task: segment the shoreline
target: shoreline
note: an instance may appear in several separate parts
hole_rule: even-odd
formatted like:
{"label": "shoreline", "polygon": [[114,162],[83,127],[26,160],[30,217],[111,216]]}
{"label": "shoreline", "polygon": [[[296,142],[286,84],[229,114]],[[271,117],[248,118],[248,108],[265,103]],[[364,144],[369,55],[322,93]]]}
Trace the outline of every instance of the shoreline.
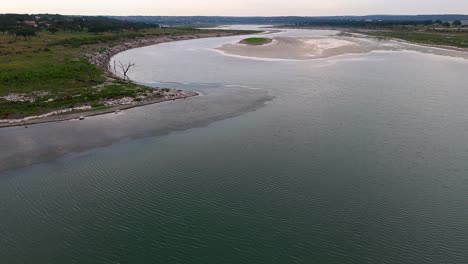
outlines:
{"label": "shoreline", "polygon": [[[30,116],[17,119],[0,119],[0,128],[31,125],[43,123],[58,122],[84,118],[94,116],[108,114],[132,108],[169,101],[173,101],[196,96],[200,94],[193,91],[167,88],[169,92],[169,96],[159,97],[150,97],[128,103],[108,106],[103,109],[97,109],[93,110],[90,106],[83,105],[74,109],[59,109],[43,114]],[[221,32],[196,33],[177,36],[157,36],[141,37],[133,39],[126,39],[114,46],[108,47],[104,52],[92,52],[86,54],[87,60],[92,64],[104,70],[106,77],[111,80],[122,80],[122,78],[114,73],[110,64],[111,60],[115,55],[128,50],[165,43],[187,40],[244,35],[237,32]],[[344,34],[360,34],[367,37],[374,38],[382,38],[399,42],[411,45],[468,53],[468,49],[449,46],[419,43],[397,38],[389,37],[383,37],[372,35],[372,29],[368,32],[349,28],[323,27],[307,27],[297,29],[326,30],[334,30],[339,31]],[[162,89],[159,87],[154,87],[138,84],[155,90]],[[266,44],[259,45],[243,43],[239,43],[249,46],[262,46]],[[218,50],[226,54],[233,55],[224,51]],[[296,27],[280,27],[286,29]],[[274,39],[269,39],[271,40],[267,45],[272,43]],[[131,83],[136,83],[131,80],[126,80]],[[111,101],[116,99],[109,98]]]}
{"label": "shoreline", "polygon": [[408,41],[408,40],[392,37],[387,37],[377,36],[365,33],[366,32],[349,32],[349,33],[366,35],[364,36],[368,37],[377,38],[383,38],[389,40],[400,42],[410,45],[422,46],[423,47],[430,48],[434,48],[446,50],[453,51],[468,53],[468,48],[462,48],[453,46],[441,45],[423,43]]}
{"label": "shoreline", "polygon": [[59,122],[74,120],[81,120],[89,117],[113,113],[117,114],[121,111],[142,106],[160,103],[169,101],[173,101],[197,96],[200,94],[197,92],[184,90],[187,94],[187,96],[182,96],[174,98],[167,97],[159,98],[161,97],[144,100],[131,104],[123,104],[109,107],[109,108],[95,110],[83,111],[78,111],[66,114],[58,114],[36,118],[31,119],[24,121],[21,119],[13,119],[6,122],[2,123],[0,119],[0,128],[13,127],[25,126],[44,123]]}
{"label": "shoreline", "polygon": [[386,30],[359,29],[354,28],[338,27],[316,27],[312,26],[308,27],[281,26],[280,26],[276,28],[285,29],[297,29],[320,30],[333,30],[338,31],[343,34],[360,34],[367,37],[379,38],[396,41],[401,42],[406,44],[419,45],[425,47],[432,48],[436,48],[448,50],[468,53],[468,48],[459,47],[455,46],[443,45],[431,44],[419,42],[415,42],[407,40],[401,38],[382,36],[372,35],[372,33],[382,32],[386,32]]}
{"label": "shoreline", "polygon": [[[454,57],[458,57],[468,59],[468,49],[449,46],[419,43],[397,38],[383,37],[376,36],[371,32],[356,31],[344,28],[330,28],[334,30],[333,35],[327,35],[315,37],[278,37],[274,38],[275,45],[242,45],[242,42],[236,43],[227,43],[214,49],[226,55],[243,57],[244,58],[282,60],[311,60],[328,58],[348,54],[362,54],[380,50],[398,51],[403,50],[412,50],[430,54]],[[315,28],[318,30],[328,30],[329,28]],[[303,30],[313,30],[313,28],[307,28]],[[379,44],[383,41],[384,45]]]}
{"label": "shoreline", "polygon": [[282,37],[275,37],[269,44],[261,45],[244,45],[237,43],[228,43],[215,49],[229,55],[253,58],[281,60],[298,60],[300,61],[327,58],[352,53],[365,53],[371,51],[371,49],[367,47],[358,45],[358,42],[334,39],[330,42],[330,38],[324,41],[322,38],[302,37],[298,38]]}
{"label": "shoreline", "polygon": [[113,57],[118,54],[125,51],[133,49],[165,43],[187,40],[207,38],[222,37],[241,35],[233,32],[211,32],[209,33],[197,33],[185,35],[177,36],[168,36],[146,37],[127,40],[124,41],[115,46],[107,48],[105,51],[101,52],[88,53],[86,57],[90,63],[104,70],[113,77],[116,77],[110,69],[111,67],[110,62]]}
{"label": "shoreline", "polygon": [[[140,101],[134,101],[130,103],[114,105],[104,109],[94,109],[83,108],[83,111],[75,111],[79,109],[59,109],[40,115],[35,115],[17,119],[0,119],[0,128],[25,126],[43,123],[59,122],[77,119],[82,119],[89,117],[113,113],[137,107],[169,101],[173,101],[198,96],[198,92],[188,90],[154,87],[138,84],[138,85],[151,88],[157,91],[165,88],[170,94],[163,97],[156,97],[146,98]],[[210,32],[208,33],[197,33],[178,36],[168,36],[146,37],[125,40],[114,46],[108,47],[105,51],[86,54],[87,60],[92,64],[104,70],[106,77],[111,80],[121,80],[121,78],[111,71],[110,62],[113,57],[118,54],[127,50],[171,42],[196,39],[233,36],[241,34],[234,32]],[[135,83],[131,80],[127,80],[128,82]]]}

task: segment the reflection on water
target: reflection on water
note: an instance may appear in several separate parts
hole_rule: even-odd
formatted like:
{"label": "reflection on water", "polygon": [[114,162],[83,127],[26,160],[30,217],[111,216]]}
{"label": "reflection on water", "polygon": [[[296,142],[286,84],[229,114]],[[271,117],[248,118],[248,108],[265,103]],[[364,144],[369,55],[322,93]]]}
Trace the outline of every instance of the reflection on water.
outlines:
{"label": "reflection on water", "polygon": [[155,81],[157,82],[146,83],[144,84],[154,87],[170,88],[177,89],[198,90],[205,88],[224,88],[224,85],[220,83],[188,83],[168,82],[159,82]]}
{"label": "reflection on water", "polygon": [[214,121],[236,116],[242,113],[254,110],[260,107],[271,98],[265,90],[251,90],[243,88],[232,88],[228,90],[224,89],[204,88],[197,89],[202,96],[167,102],[126,110],[119,113],[90,117],[83,120],[74,120],[63,122],[42,124],[25,127],[15,127],[3,129],[0,135],[1,148],[9,151],[0,151],[0,170],[22,166],[55,158],[66,153],[77,152],[96,147],[105,146],[122,139],[161,135],[171,132],[205,125]]}
{"label": "reflection on water", "polygon": [[[0,131],[0,163],[2,167],[45,160],[66,153],[104,146],[28,167],[4,172],[0,178],[0,260],[6,263],[360,263],[468,263],[468,132],[468,92],[466,88],[468,64],[466,59],[431,54],[419,47],[409,50],[380,51],[313,60],[266,60],[227,56],[213,50],[225,43],[238,41],[242,36],[179,42],[132,50],[118,55],[117,59],[135,61],[138,66],[130,75],[135,81],[179,86],[192,83],[204,96],[128,110],[119,115],[105,115],[84,120],[5,129]],[[277,36],[323,36],[331,32],[290,30]]]}

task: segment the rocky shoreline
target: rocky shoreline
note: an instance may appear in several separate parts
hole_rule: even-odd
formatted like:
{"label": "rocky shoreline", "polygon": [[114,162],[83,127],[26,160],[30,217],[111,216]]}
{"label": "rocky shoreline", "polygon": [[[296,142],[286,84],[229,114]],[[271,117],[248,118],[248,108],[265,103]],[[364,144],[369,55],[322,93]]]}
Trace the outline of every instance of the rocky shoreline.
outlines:
{"label": "rocky shoreline", "polygon": [[197,96],[197,92],[182,90],[162,88],[154,88],[153,93],[140,100],[134,100],[134,98],[127,97],[116,99],[111,99],[107,100],[103,109],[93,110],[91,106],[86,105],[72,108],[61,109],[49,112],[45,114],[30,116],[19,119],[0,119],[0,127],[24,126],[41,123],[56,122],[77,119],[82,120],[87,117],[111,113],[118,113],[123,110],[146,105],[168,101],[172,101]]}
{"label": "rocky shoreline", "polygon": [[[105,109],[93,110],[91,106],[85,105],[72,108],[62,109],[58,109],[47,113],[16,119],[0,119],[0,127],[25,126],[32,124],[63,121],[75,119],[85,119],[86,117],[117,112],[127,109],[145,105],[187,98],[198,95],[198,93],[192,91],[164,88],[152,87],[152,93],[148,95],[135,98],[127,98],[109,99],[102,103],[105,105]],[[113,73],[109,64],[113,56],[126,50],[169,42],[186,40],[202,38],[219,37],[236,35],[236,33],[228,32],[211,32],[209,33],[197,33],[185,35],[173,36],[152,36],[126,40],[115,46],[107,48],[104,52],[95,52],[87,54],[87,58],[89,62],[104,70],[109,79],[121,79]],[[7,95],[4,99],[7,100],[30,101],[36,99],[21,94]]]}
{"label": "rocky shoreline", "polygon": [[235,33],[227,32],[213,32],[211,33],[197,33],[185,35],[175,36],[167,36],[147,37],[132,39],[123,42],[113,47],[109,48],[103,52],[99,52],[89,53],[87,56],[89,62],[105,70],[110,74],[114,74],[110,69],[109,61],[111,61],[112,57],[124,51],[131,49],[154,45],[169,42],[187,40],[203,38],[218,37],[230,36],[235,35]]}
{"label": "rocky shoreline", "polygon": [[146,105],[187,98],[198,95],[198,93],[191,91],[177,90],[179,95],[166,96],[162,97],[153,97],[140,101],[129,101],[125,102],[125,100],[119,103],[104,109],[94,110],[88,111],[92,108],[86,106],[69,109],[62,109],[45,114],[36,116],[32,116],[21,119],[0,119],[0,128],[4,127],[25,126],[42,123],[58,122],[76,119],[78,120],[82,120],[88,117],[105,114],[113,113],[118,114],[120,111],[137,107]]}

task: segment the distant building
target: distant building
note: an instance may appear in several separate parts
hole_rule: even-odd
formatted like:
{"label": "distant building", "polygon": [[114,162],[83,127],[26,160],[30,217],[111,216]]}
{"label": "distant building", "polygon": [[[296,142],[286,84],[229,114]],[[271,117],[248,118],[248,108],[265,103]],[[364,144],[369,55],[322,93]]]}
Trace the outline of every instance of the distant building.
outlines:
{"label": "distant building", "polygon": [[46,26],[44,27],[49,27],[52,25],[47,21],[42,21],[38,23],[40,24],[38,25]]}
{"label": "distant building", "polygon": [[37,27],[36,21],[30,20],[26,20],[22,22],[23,25],[34,26],[32,27]]}

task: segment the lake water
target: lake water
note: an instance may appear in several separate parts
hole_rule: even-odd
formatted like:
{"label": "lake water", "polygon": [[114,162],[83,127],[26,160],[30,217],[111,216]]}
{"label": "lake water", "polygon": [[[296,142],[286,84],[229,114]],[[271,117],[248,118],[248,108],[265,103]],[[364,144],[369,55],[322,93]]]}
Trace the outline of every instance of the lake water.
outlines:
{"label": "lake water", "polygon": [[[0,263],[338,263],[468,263],[468,63],[463,54],[395,42],[363,39],[375,48],[370,52],[310,60],[261,59],[226,55],[213,49],[229,42],[237,42],[242,36],[169,43],[127,51],[117,56],[118,61],[133,60],[138,66],[130,75],[134,81],[161,86],[190,88],[201,92],[203,96],[127,110],[117,115],[97,116],[84,120],[0,129]],[[328,38],[329,31],[288,30],[272,36]]]}

